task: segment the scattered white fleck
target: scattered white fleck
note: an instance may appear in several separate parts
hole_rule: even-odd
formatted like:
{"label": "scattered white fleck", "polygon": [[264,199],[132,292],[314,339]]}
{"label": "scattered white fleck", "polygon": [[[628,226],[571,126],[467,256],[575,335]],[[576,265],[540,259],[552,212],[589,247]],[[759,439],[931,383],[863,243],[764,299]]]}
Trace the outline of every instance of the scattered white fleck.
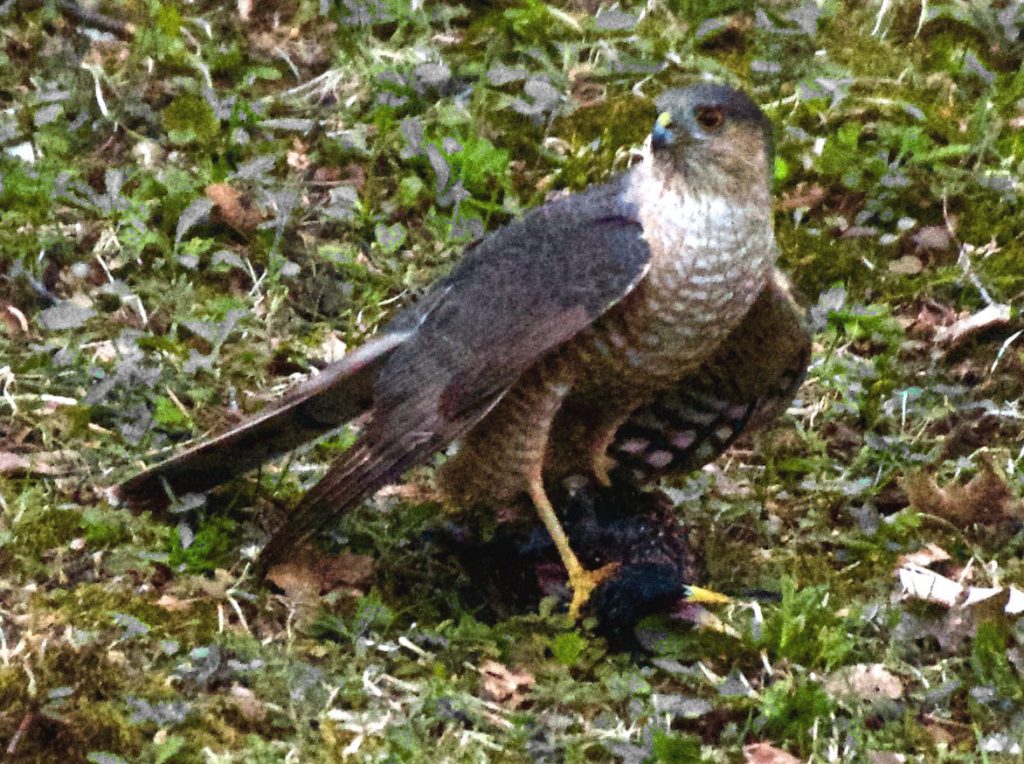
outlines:
{"label": "scattered white fleck", "polygon": [[28,141],[5,148],[5,153],[29,164],[35,164],[37,157],[33,145]]}

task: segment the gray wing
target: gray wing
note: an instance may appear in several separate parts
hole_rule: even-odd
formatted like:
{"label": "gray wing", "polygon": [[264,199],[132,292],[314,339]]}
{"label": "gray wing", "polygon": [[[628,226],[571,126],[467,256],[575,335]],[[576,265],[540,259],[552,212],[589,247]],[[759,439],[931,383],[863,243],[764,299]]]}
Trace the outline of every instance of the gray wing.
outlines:
{"label": "gray wing", "polygon": [[667,473],[680,473],[697,469],[720,456],[742,433],[765,425],[785,410],[805,377],[811,350],[811,338],[803,308],[793,298],[783,275],[777,271],[738,327],[725,339],[712,357],[673,388],[636,412],[617,432],[609,454],[633,479],[650,480]]}
{"label": "gray wing", "polygon": [[335,462],[323,479],[306,495],[264,551],[264,565],[278,559],[328,521],[458,437],[479,421],[530,366],[585,328],[630,292],[648,271],[650,255],[635,209],[623,201],[624,177],[615,182],[545,205],[480,242],[453,272],[428,295],[423,308],[401,318],[395,326],[409,337],[391,352],[377,375],[370,417],[358,442]]}
{"label": "gray wing", "polygon": [[132,504],[158,508],[167,505],[167,488],[174,494],[203,491],[316,438],[371,410],[380,440],[417,436],[443,447],[467,421],[478,419],[533,360],[579,331],[630,290],[646,271],[648,255],[633,208],[622,201],[625,175],[614,182],[545,205],[474,245],[453,272],[434,286],[420,301],[398,314],[375,339],[323,370],[318,376],[294,388],[281,403],[226,432],[171,457],[115,487],[113,495]]}

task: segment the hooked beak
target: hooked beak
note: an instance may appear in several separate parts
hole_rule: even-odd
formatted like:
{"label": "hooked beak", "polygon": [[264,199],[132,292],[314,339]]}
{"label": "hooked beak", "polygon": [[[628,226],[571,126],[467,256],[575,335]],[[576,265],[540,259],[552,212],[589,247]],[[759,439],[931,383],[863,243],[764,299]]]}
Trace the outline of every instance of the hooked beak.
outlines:
{"label": "hooked beak", "polygon": [[674,133],[670,128],[672,121],[671,115],[667,112],[662,112],[656,120],[651,132],[652,148],[656,150],[660,149],[672,142],[674,137]]}
{"label": "hooked beak", "polygon": [[696,586],[688,585],[683,600],[690,603],[709,604],[726,604],[734,601],[728,596],[711,590]]}

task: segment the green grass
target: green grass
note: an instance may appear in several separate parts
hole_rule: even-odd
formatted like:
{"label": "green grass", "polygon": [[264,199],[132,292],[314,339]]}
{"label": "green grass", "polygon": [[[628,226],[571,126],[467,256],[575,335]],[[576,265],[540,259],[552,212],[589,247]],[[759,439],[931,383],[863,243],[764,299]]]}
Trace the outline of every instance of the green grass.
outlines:
{"label": "green grass", "polygon": [[[620,3],[635,27],[593,19],[579,2],[342,2],[291,1],[240,19],[235,4],[134,1],[98,4],[98,10],[138,26],[131,40],[99,37],[47,0],[0,17],[0,452],[30,456],[46,468],[0,470],[0,744],[15,761],[333,761],[346,752],[363,761],[743,761],[743,746],[764,741],[806,760],[863,762],[886,750],[920,762],[1014,761],[1024,704],[1022,625],[998,597],[964,610],[897,596],[899,558],[934,543],[950,556],[932,568],[972,586],[1024,586],[1019,517],[992,515],[984,495],[954,519],[909,504],[906,477],[923,472],[949,491],[989,467],[1014,498],[1024,492],[1024,340],[1015,338],[1024,299],[1024,94],[1022,17],[1010,4],[920,3]],[[648,651],[616,654],[585,625],[571,629],[544,604],[526,613],[491,620],[458,563],[425,540],[446,522],[434,505],[387,498],[366,504],[329,533],[336,547],[375,557],[372,579],[307,596],[277,593],[251,574],[251,548],[312,479],[310,471],[267,468],[167,522],[108,506],[102,490],[163,449],[258,409],[340,342],[351,348],[453,265],[465,242],[564,188],[579,189],[624,168],[655,115],[646,97],[707,72],[748,89],[776,123],[776,222],[782,262],[816,313],[815,359],[796,406],[762,437],[744,442],[712,469],[673,481],[679,515],[708,571],[707,585],[742,595],[719,615],[729,634],[693,630],[661,618],[646,623]],[[828,690],[842,670],[877,663],[901,680],[901,697],[883,702]],[[1011,305],[1012,320],[951,347],[935,341],[935,329],[991,300]],[[208,185],[231,184],[257,215],[200,214]],[[487,682],[489,661],[534,680],[499,698]],[[352,433],[300,456],[290,466],[324,465]],[[47,310],[68,300],[80,307],[57,323]],[[921,230],[951,234],[941,247],[922,245]],[[742,596],[753,589],[779,593],[778,601]]]}

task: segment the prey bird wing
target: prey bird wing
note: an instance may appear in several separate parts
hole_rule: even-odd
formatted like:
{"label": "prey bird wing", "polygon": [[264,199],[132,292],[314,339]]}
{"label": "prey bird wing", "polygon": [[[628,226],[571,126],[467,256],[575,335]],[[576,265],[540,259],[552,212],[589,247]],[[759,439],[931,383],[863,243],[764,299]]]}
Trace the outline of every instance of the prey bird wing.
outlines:
{"label": "prey bird wing", "polygon": [[805,312],[791,294],[784,275],[776,271],[744,319],[699,368],[633,414],[617,432],[609,453],[621,468],[647,480],[663,474],[692,471],[714,460],[743,433],[766,425],[788,407],[805,376],[811,353],[811,337]]}
{"label": "prey bird wing", "polygon": [[[159,484],[161,478],[187,476],[223,444],[234,443],[237,433],[260,451],[249,461],[258,462],[282,450],[278,444],[260,443],[263,428],[290,448],[297,437],[287,432],[294,417],[316,410],[314,420],[336,426],[365,408],[369,415],[360,438],[301,501],[263,553],[268,563],[348,508],[466,432],[494,406],[524,371],[589,325],[632,290],[648,270],[651,255],[633,204],[625,200],[626,175],[611,182],[550,202],[494,233],[470,250],[451,274],[437,283],[421,302],[396,318],[379,341],[350,367],[336,366],[329,379],[292,404],[154,468],[121,486],[121,494],[139,493],[141,486]],[[217,476],[204,467],[205,486]],[[179,484],[178,490],[196,490],[198,486]]]}

